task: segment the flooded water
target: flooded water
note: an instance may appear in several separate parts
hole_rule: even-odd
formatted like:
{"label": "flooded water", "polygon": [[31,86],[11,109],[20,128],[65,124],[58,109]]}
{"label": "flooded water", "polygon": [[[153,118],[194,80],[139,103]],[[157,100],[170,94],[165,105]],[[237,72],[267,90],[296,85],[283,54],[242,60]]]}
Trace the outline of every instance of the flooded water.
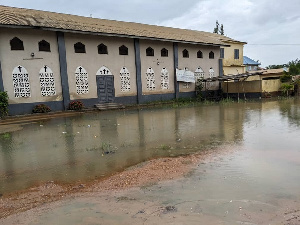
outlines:
{"label": "flooded water", "polygon": [[[41,213],[35,224],[103,224],[176,224],[214,224],[300,224],[300,100],[296,99],[278,101],[256,102],[205,105],[194,107],[149,109],[106,112],[87,114],[78,117],[54,119],[39,123],[24,125],[22,130],[2,134],[0,140],[0,193],[23,189],[39,182],[54,180],[64,182],[83,181],[110,174],[149,159],[166,156],[173,156],[200,151],[204,149],[219,148],[218,159],[212,162],[200,164],[188,177],[178,180],[130,191],[119,201],[113,196],[101,200],[93,198],[87,200],[75,199],[58,206],[50,213]],[[222,153],[223,146],[233,151]]]}
{"label": "flooded water", "polygon": [[233,107],[220,107],[216,105],[212,106],[163,109],[146,109],[127,111],[115,111],[81,115],[77,117],[53,119],[46,121],[24,125],[23,129],[13,132],[4,133],[0,135],[0,193],[6,193],[12,191],[23,189],[39,182],[52,181],[71,182],[80,180],[84,181],[107,175],[152,158],[167,156],[174,156],[198,151],[221,143],[241,140],[244,109],[237,105]]}
{"label": "flooded water", "polygon": [[[173,156],[195,152],[214,147],[228,144],[237,146],[241,149],[228,164],[220,172],[220,176],[238,176],[244,178],[249,175],[248,182],[257,177],[269,178],[266,184],[270,189],[276,183],[276,188],[282,184],[298,188],[299,183],[295,182],[291,183],[288,179],[299,178],[296,172],[299,168],[300,150],[300,128],[300,107],[299,100],[290,100],[269,102],[220,104],[178,108],[163,108],[117,111],[85,114],[77,117],[61,118],[23,125],[21,130],[0,134],[0,193],[7,193],[12,191],[24,189],[40,182],[51,181],[70,182],[91,180],[97,177],[105,176],[152,158],[167,156]],[[266,190],[265,185],[261,188]],[[261,184],[255,187],[260,188]],[[277,183],[279,178],[281,183]]]}

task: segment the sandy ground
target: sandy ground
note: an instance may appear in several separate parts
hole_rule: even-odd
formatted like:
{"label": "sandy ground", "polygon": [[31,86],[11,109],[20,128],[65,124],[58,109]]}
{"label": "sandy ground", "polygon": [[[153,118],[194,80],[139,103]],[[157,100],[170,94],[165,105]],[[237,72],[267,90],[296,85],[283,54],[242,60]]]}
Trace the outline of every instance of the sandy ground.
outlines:
{"label": "sandy ground", "polygon": [[205,152],[198,154],[173,158],[163,158],[151,160],[130,168],[122,172],[101,180],[95,180],[89,183],[80,183],[69,185],[63,185],[51,181],[29,189],[24,191],[11,194],[0,197],[0,218],[7,217],[7,216],[41,206],[47,203],[56,201],[71,197],[79,193],[101,193],[109,191],[113,191],[126,190],[133,187],[145,187],[153,185],[161,181],[179,178],[183,176],[193,169],[201,160],[207,159],[214,153],[210,152]]}

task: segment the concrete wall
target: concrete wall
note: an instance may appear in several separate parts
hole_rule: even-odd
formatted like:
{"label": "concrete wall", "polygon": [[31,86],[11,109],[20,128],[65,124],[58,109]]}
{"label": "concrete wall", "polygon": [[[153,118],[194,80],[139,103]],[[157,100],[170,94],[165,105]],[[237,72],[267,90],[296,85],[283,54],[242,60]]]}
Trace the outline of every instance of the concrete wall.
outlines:
{"label": "concrete wall", "polygon": [[245,73],[245,67],[239,66],[223,66],[224,74],[225,75],[235,75]]}
{"label": "concrete wall", "polygon": [[[144,40],[140,40],[140,47],[141,65],[141,69],[142,89],[143,95],[160,94],[174,93],[175,89],[174,88],[174,80],[175,76],[174,72],[173,43],[169,42],[156,41]],[[148,68],[152,67],[155,73],[155,90],[147,90],[147,86],[146,73]],[[169,89],[162,89],[161,84],[161,72],[163,68],[167,69],[169,73]],[[150,46],[154,51],[154,56],[146,56],[146,50]],[[168,51],[168,57],[161,57],[161,49],[166,48]]]}
{"label": "concrete wall", "polygon": [[[223,65],[224,73],[225,75],[232,74],[245,73],[245,67],[241,67],[243,64],[243,44],[239,43],[227,43],[230,44],[230,47],[224,47],[224,54]],[[239,49],[239,59],[234,59],[234,49]]]}
{"label": "concrete wall", "polygon": [[279,79],[277,80],[262,80],[262,92],[278,92],[280,88],[282,83],[281,83]]}
{"label": "concrete wall", "polygon": [[[224,93],[227,93],[227,89],[228,91],[228,93],[253,93],[261,92],[261,82],[260,80],[256,80],[256,81],[232,82],[222,82],[222,89]],[[228,84],[228,88],[227,86]]]}
{"label": "concrete wall", "polygon": [[[93,35],[89,35],[65,33],[66,50],[68,71],[68,75],[70,95],[70,99],[86,99],[97,98],[96,72],[103,66],[108,68],[114,76],[115,97],[134,96],[137,94],[136,81],[135,56],[134,49],[134,39],[111,37],[106,37]],[[86,94],[77,94],[76,90],[75,75],[75,69],[81,65],[88,72],[89,88],[89,92]],[[130,71],[130,80],[131,88],[129,92],[121,92],[120,71],[124,66]],[[86,53],[75,53],[74,48],[74,43],[80,42],[84,44],[86,49]],[[97,46],[102,43],[108,47],[108,54],[98,54],[98,50]],[[119,46],[125,45],[128,49],[128,55],[119,55]]]}
{"label": "concrete wall", "polygon": [[[205,73],[205,78],[209,78],[209,69],[212,67],[214,71],[214,76],[219,76],[219,68],[220,48],[218,47],[208,46],[188,44],[183,44],[179,43],[178,48],[178,65],[179,69],[183,69],[187,67],[189,71],[195,72],[196,68],[200,66],[203,70]],[[189,83],[189,84],[187,89],[183,82],[180,82],[179,89],[180,92],[190,92],[195,91],[195,83]],[[220,87],[219,86],[218,82],[213,82],[207,88],[210,90],[216,90]],[[183,53],[182,53],[185,48],[189,51],[189,58],[183,58]],[[197,58],[197,53],[200,49],[201,50],[203,54],[203,58]],[[210,50],[214,52],[214,59],[209,59],[209,54]]]}
{"label": "concrete wall", "polygon": [[[56,36],[56,32],[51,32],[28,29],[12,29],[0,28],[0,58],[2,69],[4,89],[8,93],[9,99],[9,104],[29,103],[44,102],[62,101],[62,94],[60,74],[58,51]],[[31,97],[23,97],[15,98],[13,84],[12,73],[14,68],[20,65],[28,70],[31,92]],[[39,76],[40,69],[46,65],[51,68],[54,74],[56,93],[54,96],[42,96],[41,92]],[[11,50],[10,45],[10,40],[15,37],[17,37],[23,41],[24,50]],[[40,52],[38,48],[38,41],[45,40],[50,43],[51,52]],[[30,53],[35,53],[33,58]]]}

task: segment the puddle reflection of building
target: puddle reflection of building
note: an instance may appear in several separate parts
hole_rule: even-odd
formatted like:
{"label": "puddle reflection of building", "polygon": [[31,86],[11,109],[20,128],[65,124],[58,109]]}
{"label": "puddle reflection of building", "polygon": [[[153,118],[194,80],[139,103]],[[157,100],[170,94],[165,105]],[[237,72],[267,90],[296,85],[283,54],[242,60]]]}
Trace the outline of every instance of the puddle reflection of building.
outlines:
{"label": "puddle reflection of building", "polygon": [[[70,169],[75,168],[76,166],[76,156],[74,140],[75,134],[73,129],[74,123],[73,125],[74,118],[70,117],[72,118],[64,118],[64,122],[66,131],[66,135],[64,135],[65,141],[65,147],[67,155],[67,162],[68,166]],[[69,170],[71,171],[73,170]]]}
{"label": "puddle reflection of building", "polygon": [[[0,139],[0,143],[2,159],[2,163],[4,170],[4,178],[9,180],[9,182],[14,182],[15,178],[15,174],[14,157],[13,159],[14,154],[13,149],[14,151],[13,142],[13,133],[5,133],[7,134],[2,134],[2,136]],[[2,185],[4,185],[3,183],[1,186],[0,188],[4,188]]]}
{"label": "puddle reflection of building", "polygon": [[[118,132],[118,121],[116,116],[114,112],[108,113],[110,112],[103,112],[103,116],[104,118],[100,120],[100,137],[101,143],[96,143],[101,146],[100,147],[102,151],[102,154],[109,156],[113,154],[114,154],[115,149],[119,142],[119,136],[120,136]],[[118,164],[116,160],[116,157],[112,156],[113,157],[106,157],[104,163],[105,161],[106,168],[109,170],[115,170]]]}

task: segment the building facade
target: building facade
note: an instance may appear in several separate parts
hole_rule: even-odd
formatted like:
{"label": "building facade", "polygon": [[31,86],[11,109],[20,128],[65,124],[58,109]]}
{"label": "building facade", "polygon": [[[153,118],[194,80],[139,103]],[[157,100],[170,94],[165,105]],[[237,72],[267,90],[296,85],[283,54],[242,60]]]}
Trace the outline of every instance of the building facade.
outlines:
{"label": "building facade", "polygon": [[228,47],[224,47],[223,61],[223,65],[224,75],[232,75],[241,74],[246,72],[245,67],[243,63],[243,48],[245,43],[246,45],[246,42],[241,42],[227,38],[223,40],[223,41],[231,46]]}
{"label": "building facade", "polygon": [[[66,110],[71,100],[81,100],[85,106],[90,107],[97,103],[112,102],[127,104],[136,104],[159,100],[168,100],[181,97],[191,97],[195,95],[195,83],[177,82],[176,77],[176,69],[185,69],[194,73],[196,77],[209,77],[222,75],[222,61],[220,57],[220,47],[229,45],[220,40],[219,36],[210,35],[210,33],[133,23],[105,20],[41,11],[0,6],[0,90],[8,92],[9,100],[9,111],[10,115],[31,113],[32,109],[35,105],[43,103],[47,105],[54,111]],[[217,84],[210,89],[217,90],[220,86]]]}

